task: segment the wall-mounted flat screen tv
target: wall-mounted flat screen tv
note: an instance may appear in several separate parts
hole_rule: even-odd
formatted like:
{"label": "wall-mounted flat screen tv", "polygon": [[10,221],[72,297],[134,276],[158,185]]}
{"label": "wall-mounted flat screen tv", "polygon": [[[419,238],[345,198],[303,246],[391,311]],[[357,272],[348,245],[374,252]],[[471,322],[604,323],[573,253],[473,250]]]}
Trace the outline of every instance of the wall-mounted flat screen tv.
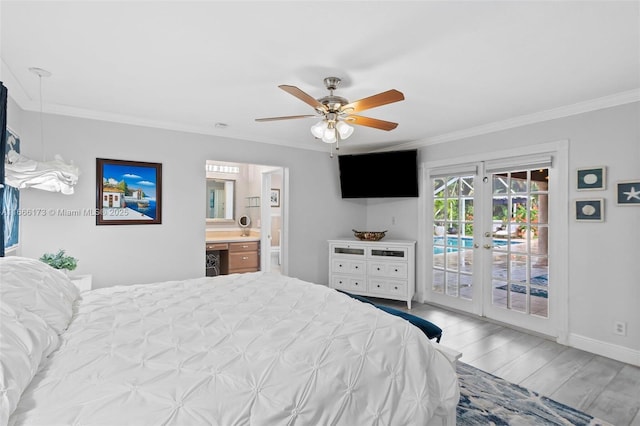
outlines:
{"label": "wall-mounted flat screen tv", "polygon": [[359,198],[418,197],[418,177],[417,150],[403,150],[386,152],[346,155],[342,155],[338,157],[342,198]]}

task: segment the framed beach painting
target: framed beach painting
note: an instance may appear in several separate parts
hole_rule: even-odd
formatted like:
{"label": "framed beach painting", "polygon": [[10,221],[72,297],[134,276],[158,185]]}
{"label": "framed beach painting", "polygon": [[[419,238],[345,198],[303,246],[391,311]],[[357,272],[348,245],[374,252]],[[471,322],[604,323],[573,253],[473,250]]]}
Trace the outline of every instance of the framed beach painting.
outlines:
{"label": "framed beach painting", "polygon": [[591,167],[589,168],[581,168],[577,169],[577,190],[604,190],[606,187],[606,167]]}
{"label": "framed beach painting", "polygon": [[575,217],[576,221],[591,222],[604,222],[604,199],[583,199],[581,200],[575,200]]}
{"label": "framed beach painting", "polygon": [[622,206],[640,206],[640,179],[633,181],[625,181],[617,182],[617,205]]}
{"label": "framed beach painting", "polygon": [[105,159],[97,158],[96,163],[96,220],[96,225],[125,225],[148,224],[161,224],[162,165],[158,163]]}

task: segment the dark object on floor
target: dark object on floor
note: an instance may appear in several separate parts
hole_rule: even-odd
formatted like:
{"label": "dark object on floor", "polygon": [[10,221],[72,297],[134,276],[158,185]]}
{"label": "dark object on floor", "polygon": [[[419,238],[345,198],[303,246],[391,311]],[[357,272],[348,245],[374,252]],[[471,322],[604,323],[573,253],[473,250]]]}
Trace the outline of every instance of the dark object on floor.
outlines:
{"label": "dark object on floor", "polygon": [[435,339],[439,344],[442,334],[442,329],[430,322],[424,319],[400,310],[381,305],[377,305],[370,300],[361,296],[355,295],[344,291],[338,290],[338,291],[364,303],[370,304],[379,309],[408,321],[419,329],[430,339]]}
{"label": "dark object on floor", "polygon": [[543,396],[535,392],[478,369],[462,362],[458,361],[456,365],[460,386],[461,397],[457,407],[456,420],[456,425],[550,425],[613,426],[608,423],[583,412]]}

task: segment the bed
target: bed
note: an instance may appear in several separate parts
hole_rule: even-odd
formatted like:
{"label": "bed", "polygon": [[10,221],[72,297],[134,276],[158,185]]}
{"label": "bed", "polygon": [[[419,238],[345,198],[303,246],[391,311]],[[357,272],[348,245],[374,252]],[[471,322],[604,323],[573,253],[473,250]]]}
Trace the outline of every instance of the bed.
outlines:
{"label": "bed", "polygon": [[0,340],[0,425],[154,425],[416,425],[453,424],[460,391],[452,360],[421,332],[406,321],[326,287],[275,274],[261,272],[105,288],[80,293],[64,274],[38,261],[20,257],[0,258],[0,296],[2,318]]}

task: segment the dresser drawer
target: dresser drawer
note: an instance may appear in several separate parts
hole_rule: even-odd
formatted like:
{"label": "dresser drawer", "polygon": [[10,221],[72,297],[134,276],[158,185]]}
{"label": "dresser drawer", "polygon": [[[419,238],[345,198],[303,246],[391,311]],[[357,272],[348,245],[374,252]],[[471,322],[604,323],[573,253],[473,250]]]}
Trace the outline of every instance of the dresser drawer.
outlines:
{"label": "dresser drawer", "polygon": [[366,268],[366,263],[363,261],[352,261],[341,259],[334,259],[331,264],[332,266],[332,272],[345,274],[364,275]]}
{"label": "dresser drawer", "polygon": [[370,279],[368,283],[368,292],[385,296],[389,296],[398,297],[406,296],[407,292],[407,281],[398,281],[378,279]]}
{"label": "dresser drawer", "polygon": [[383,259],[394,260],[392,259],[401,260],[407,260],[408,256],[408,249],[403,247],[391,247],[379,246],[381,247],[369,248],[368,253],[368,257],[372,259]]}
{"label": "dresser drawer", "polygon": [[207,243],[206,246],[206,250],[209,251],[224,250],[228,250],[229,243]]}
{"label": "dresser drawer", "polygon": [[229,243],[229,247],[228,249],[230,253],[230,254],[234,252],[252,251],[256,251],[257,253],[259,243],[256,241],[252,241],[254,242],[235,242]]}
{"label": "dresser drawer", "polygon": [[350,257],[352,258],[357,257],[364,258],[366,255],[366,247],[361,245],[355,244],[341,244],[339,245],[331,245],[330,250],[331,256],[340,257]]}
{"label": "dresser drawer", "polygon": [[259,257],[257,252],[234,252],[236,253],[230,251],[229,256],[229,264],[228,268],[230,274],[238,270],[253,269],[255,268],[257,270],[259,263]]}
{"label": "dresser drawer", "polygon": [[348,291],[361,292],[365,291],[365,287],[366,287],[364,278],[359,278],[343,276],[333,276],[331,282],[331,287],[337,289]]}
{"label": "dresser drawer", "polygon": [[380,262],[370,262],[369,265],[368,274],[372,276],[376,276],[398,278],[408,278],[408,267],[406,262],[402,263]]}

